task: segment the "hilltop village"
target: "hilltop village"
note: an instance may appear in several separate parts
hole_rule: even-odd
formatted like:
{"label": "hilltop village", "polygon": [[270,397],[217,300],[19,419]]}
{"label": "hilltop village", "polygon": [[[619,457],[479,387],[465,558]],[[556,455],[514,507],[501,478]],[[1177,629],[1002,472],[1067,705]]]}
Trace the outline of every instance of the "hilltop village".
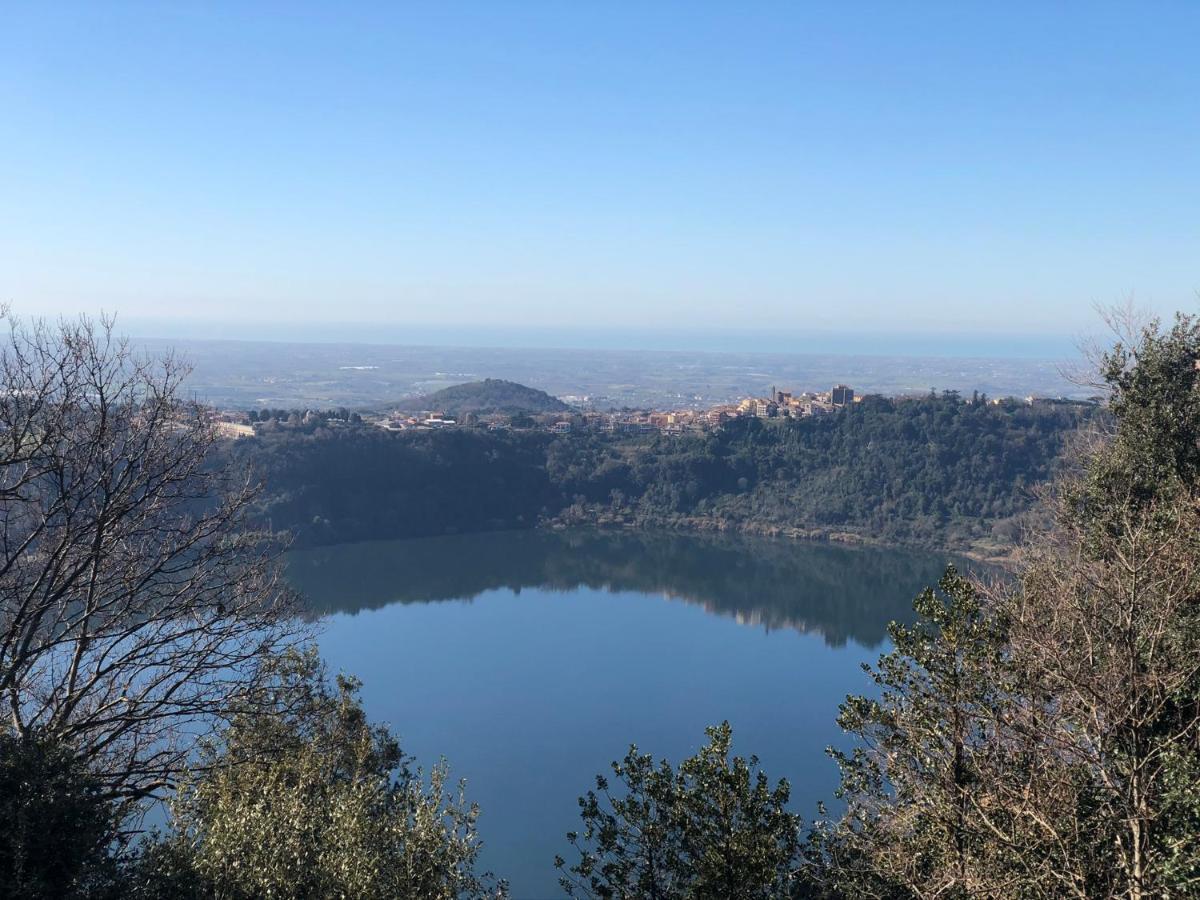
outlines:
{"label": "hilltop village", "polygon": [[[572,407],[546,393],[507,382],[487,381],[458,386],[435,395],[408,401],[404,407],[382,411],[353,411],[346,409],[267,409],[246,411],[226,410],[215,413],[216,426],[225,437],[251,437],[263,428],[320,428],[371,427],[390,432],[423,431],[452,428],[483,428],[490,431],[537,430],[560,434],[587,432],[632,434],[643,433],[678,434],[711,430],[738,418],[797,419],[825,416],[874,396],[858,394],[853,387],[839,383],[826,391],[791,392],[772,388],[768,396],[746,398],[708,408],[662,410],[640,409],[606,410],[587,409],[587,398],[570,398],[580,404]],[[480,395],[495,391],[497,383],[523,392],[523,404],[500,406],[471,401]],[[1082,402],[1034,397],[994,399],[975,397],[991,404],[1012,403],[1037,404]],[[442,405],[442,395],[455,398]]]}
{"label": "hilltop village", "polygon": [[[501,409],[458,403],[440,406],[435,402],[410,401],[404,408],[378,412],[337,409],[300,409],[223,410],[215,414],[215,422],[221,434],[233,438],[253,436],[261,427],[326,427],[369,426],[392,432],[467,427],[492,430],[541,430],[557,433],[588,431],[614,433],[678,433],[710,430],[736,418],[799,418],[825,415],[863,399],[853,388],[840,383],[827,391],[794,393],[773,388],[767,397],[750,397],[705,409],[679,409],[666,411],[634,409],[600,411],[586,408],[587,398],[581,398],[583,408],[570,406],[539,391],[544,400],[533,399],[526,407]],[[532,389],[513,385],[533,394]],[[437,395],[425,399],[436,402]]]}
{"label": "hilltop village", "polygon": [[[518,427],[539,427],[557,433],[585,430],[605,432],[652,432],[675,433],[708,430],[738,417],[776,418],[795,418],[824,415],[857,401],[853,388],[840,384],[825,392],[795,393],[773,389],[768,397],[747,397],[736,403],[723,404],[706,409],[594,411],[555,413],[506,417],[501,415],[483,416],[467,414],[460,424],[469,425],[485,424],[490,429],[497,430]],[[426,416],[384,417],[375,422],[380,427],[395,430],[412,428],[441,427],[458,424],[455,419],[440,411],[429,411]]]}

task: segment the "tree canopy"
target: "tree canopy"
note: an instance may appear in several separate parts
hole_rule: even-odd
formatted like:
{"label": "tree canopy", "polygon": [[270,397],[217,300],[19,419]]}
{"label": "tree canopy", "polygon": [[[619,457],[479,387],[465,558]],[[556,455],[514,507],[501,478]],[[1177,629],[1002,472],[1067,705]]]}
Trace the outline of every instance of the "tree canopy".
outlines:
{"label": "tree canopy", "polygon": [[735,900],[791,896],[799,871],[801,837],[799,817],[787,809],[790,791],[786,779],[772,786],[754,757],[731,756],[732,730],[727,722],[705,729],[709,743],[675,769],[665,760],[657,763],[632,745],[623,760],[611,763],[613,779],[597,775],[594,788],[578,800],[585,830],[567,835],[579,858],[570,864],[560,856],[555,863],[564,874],[559,881],[569,897],[665,900],[684,897]]}
{"label": "tree canopy", "polygon": [[496,896],[504,887],[473,871],[480,844],[474,825],[479,811],[463,797],[463,785],[452,786],[444,762],[434,767],[427,782],[387,729],[368,722],[358,697],[358,681],[342,676],[331,686],[315,651],[286,655],[271,667],[272,681],[262,687],[271,696],[272,707],[238,719],[205,746],[171,803],[170,833],[162,843],[150,845],[140,865],[141,892],[150,897],[251,898],[282,896],[298,898],[427,898],[431,900]]}

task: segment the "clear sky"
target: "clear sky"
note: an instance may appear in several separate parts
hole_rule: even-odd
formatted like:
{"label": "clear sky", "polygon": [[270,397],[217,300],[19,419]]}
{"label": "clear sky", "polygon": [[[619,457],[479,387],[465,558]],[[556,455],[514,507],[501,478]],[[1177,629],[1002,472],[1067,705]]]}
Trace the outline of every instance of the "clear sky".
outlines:
{"label": "clear sky", "polygon": [[1196,308],[1200,270],[1200,3],[833,3],[499,2],[483,3],[7,3],[0,6],[0,297],[27,314],[106,309],[134,319],[309,325],[357,321],[405,327],[842,330],[1066,333],[1091,325],[1094,305],[1128,297],[1161,311]]}

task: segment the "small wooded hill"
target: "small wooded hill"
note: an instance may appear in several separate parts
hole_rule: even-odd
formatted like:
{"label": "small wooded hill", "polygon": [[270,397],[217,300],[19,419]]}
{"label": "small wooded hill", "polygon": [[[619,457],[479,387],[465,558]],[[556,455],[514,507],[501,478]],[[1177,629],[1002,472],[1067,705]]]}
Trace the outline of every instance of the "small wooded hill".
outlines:
{"label": "small wooded hill", "polygon": [[452,416],[501,414],[508,415],[569,412],[571,407],[544,391],[506,380],[490,379],[451,386],[428,395],[403,402],[398,408],[413,411],[443,411]]}

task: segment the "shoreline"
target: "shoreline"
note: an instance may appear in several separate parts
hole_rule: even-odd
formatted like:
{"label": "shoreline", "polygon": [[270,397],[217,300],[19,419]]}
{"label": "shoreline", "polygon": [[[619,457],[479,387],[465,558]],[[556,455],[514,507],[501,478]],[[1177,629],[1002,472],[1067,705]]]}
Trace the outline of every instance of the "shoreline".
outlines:
{"label": "shoreline", "polygon": [[946,544],[930,545],[879,540],[853,531],[781,525],[761,522],[738,522],[700,517],[685,517],[672,521],[649,520],[640,521],[612,518],[591,518],[580,520],[566,521],[561,517],[554,517],[537,524],[536,529],[564,530],[581,527],[613,531],[672,531],[684,533],[730,533],[817,543],[829,543],[847,546],[876,547],[951,553],[973,561],[996,566],[1003,566],[1013,562],[1017,549],[1017,545],[991,548],[954,546]]}

